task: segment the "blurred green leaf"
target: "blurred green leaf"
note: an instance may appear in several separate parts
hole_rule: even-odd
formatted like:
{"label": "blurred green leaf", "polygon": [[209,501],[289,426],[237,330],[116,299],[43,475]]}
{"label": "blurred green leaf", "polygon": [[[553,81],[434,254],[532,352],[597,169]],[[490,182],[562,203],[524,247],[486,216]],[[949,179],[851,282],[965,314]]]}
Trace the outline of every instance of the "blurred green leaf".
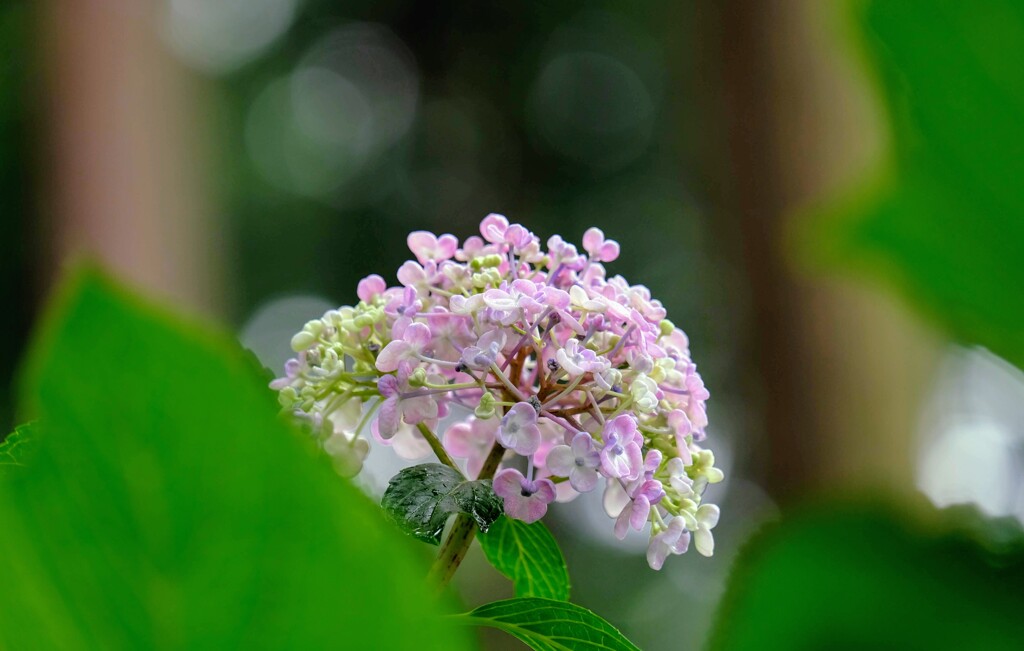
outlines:
{"label": "blurred green leaf", "polygon": [[381,502],[386,513],[402,530],[420,540],[436,545],[440,543],[441,534],[449,516],[463,512],[473,518],[482,531],[486,531],[502,513],[502,502],[493,492],[490,480],[466,480],[457,470],[441,464],[429,463],[403,469],[390,480]]}
{"label": "blurred green leaf", "polygon": [[463,620],[476,625],[494,627],[509,633],[536,651],[640,651],[608,622],[586,609],[568,602],[537,598],[516,598],[484,605],[463,616]]}
{"label": "blurred green leaf", "polygon": [[530,524],[503,516],[498,519],[487,533],[478,537],[486,557],[494,567],[514,582],[515,596],[520,597],[536,597],[567,601],[570,596],[570,582],[565,560],[557,543],[545,525],[540,521]]}
{"label": "blurred green leaf", "polygon": [[388,524],[377,506],[332,472],[304,441],[277,420],[274,399],[235,342],[158,313],[89,271],[75,281],[47,318],[44,333],[36,341],[24,390],[24,405],[38,418],[42,436],[30,470],[5,483],[0,499],[0,647],[10,649],[316,649],[321,648],[466,649],[466,634],[440,615],[437,601],[425,584],[426,569],[412,545]]}
{"label": "blurred green leaf", "polygon": [[892,118],[893,157],[891,175],[834,205],[826,216],[801,233],[803,253],[894,283],[905,295],[947,327],[962,342],[984,345],[1018,366],[1024,368],[1024,301],[1019,299],[1024,280],[1024,98],[1024,5],[1014,0],[912,0],[897,2],[880,0],[866,3],[858,14],[868,57],[880,80],[880,89]]}
{"label": "blurred green leaf", "polygon": [[1024,635],[1024,621],[1020,617],[1024,604],[1024,553],[993,555],[962,531],[974,526],[915,525],[911,515],[896,513],[883,507],[835,504],[787,519],[755,536],[743,549],[730,578],[726,596],[718,614],[710,648],[725,651],[765,648],[767,639],[772,649],[897,649],[902,650],[1019,649]]}
{"label": "blurred green leaf", "polygon": [[37,444],[34,423],[19,426],[0,443],[0,478],[9,477],[24,470],[26,458],[32,454]]}

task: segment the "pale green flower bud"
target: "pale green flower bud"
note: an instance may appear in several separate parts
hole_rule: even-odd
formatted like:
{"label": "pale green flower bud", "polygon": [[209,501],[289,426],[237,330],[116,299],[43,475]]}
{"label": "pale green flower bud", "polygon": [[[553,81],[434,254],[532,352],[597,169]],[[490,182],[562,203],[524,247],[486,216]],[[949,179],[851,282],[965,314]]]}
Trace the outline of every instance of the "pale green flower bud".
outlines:
{"label": "pale green flower bud", "polygon": [[291,344],[293,351],[300,352],[307,349],[315,343],[324,329],[324,323],[319,320],[311,320],[305,324],[302,331],[295,335],[292,339]]}
{"label": "pale green flower bud", "polygon": [[292,408],[299,399],[298,393],[294,387],[288,386],[279,391],[278,401],[281,406],[285,408]]}
{"label": "pale green flower bud", "polygon": [[675,326],[669,319],[663,319],[659,324],[659,330],[661,336],[667,336],[672,334],[675,330]]}
{"label": "pale green flower bud", "polygon": [[484,393],[481,398],[480,403],[477,407],[474,412],[477,418],[484,419],[488,419],[494,417],[495,413],[495,404],[496,400],[492,393]]}
{"label": "pale green flower bud", "polygon": [[425,369],[421,367],[417,367],[410,375],[408,379],[409,385],[413,387],[421,387],[425,385],[427,381],[427,374]]}

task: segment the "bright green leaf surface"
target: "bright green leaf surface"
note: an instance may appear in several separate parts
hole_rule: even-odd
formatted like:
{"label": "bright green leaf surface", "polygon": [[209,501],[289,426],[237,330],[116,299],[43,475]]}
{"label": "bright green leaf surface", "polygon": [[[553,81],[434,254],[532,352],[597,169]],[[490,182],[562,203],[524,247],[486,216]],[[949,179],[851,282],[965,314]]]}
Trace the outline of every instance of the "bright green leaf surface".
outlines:
{"label": "bright green leaf surface", "polygon": [[530,524],[503,516],[498,519],[487,533],[478,537],[486,557],[494,567],[514,582],[516,597],[536,597],[567,601],[570,595],[570,581],[564,558],[557,543],[544,524],[540,521]]}
{"label": "bright green leaf surface", "polygon": [[879,649],[932,651],[974,649],[992,651],[1020,649],[1024,634],[1024,553],[990,555],[962,533],[918,530],[910,523],[910,517],[873,506],[860,507],[833,505],[788,519],[754,537],[744,548],[731,576],[726,596],[719,613],[710,648],[720,651],[835,649]]}
{"label": "bright green leaf surface", "polygon": [[882,94],[891,113],[894,148],[892,176],[831,211],[831,216],[804,233],[804,253],[839,263],[894,284],[965,343],[980,344],[1024,368],[1024,215],[1024,38],[1024,4],[1015,0],[877,0],[866,4],[860,16],[869,60],[880,78]]}
{"label": "bright green leaf surface", "polygon": [[382,499],[382,505],[388,515],[400,528],[418,539],[435,545],[440,543],[441,534],[449,516],[458,513],[464,513],[472,517],[482,531],[486,531],[502,512],[502,501],[494,494],[490,480],[479,480],[467,481],[459,472],[443,464],[427,463],[404,469],[391,479]]}
{"label": "bright green leaf surface", "polygon": [[536,651],[640,651],[608,622],[586,609],[563,601],[535,598],[517,598],[486,604],[463,616],[463,620],[473,624],[497,628],[514,636]]}
{"label": "bright green leaf surface", "polygon": [[32,455],[37,443],[35,439],[35,425],[31,423],[24,425],[20,425],[0,443],[0,478],[12,476],[22,471],[26,466],[26,459]]}
{"label": "bright green leaf surface", "polygon": [[442,616],[424,581],[425,569],[412,545],[386,521],[379,509],[313,455],[305,442],[277,420],[274,399],[237,345],[223,337],[181,324],[139,303],[94,274],[85,273],[49,316],[44,335],[37,340],[24,393],[27,410],[40,420],[41,437],[29,470],[4,483],[0,506],[0,649],[81,649],[466,649],[466,632]]}

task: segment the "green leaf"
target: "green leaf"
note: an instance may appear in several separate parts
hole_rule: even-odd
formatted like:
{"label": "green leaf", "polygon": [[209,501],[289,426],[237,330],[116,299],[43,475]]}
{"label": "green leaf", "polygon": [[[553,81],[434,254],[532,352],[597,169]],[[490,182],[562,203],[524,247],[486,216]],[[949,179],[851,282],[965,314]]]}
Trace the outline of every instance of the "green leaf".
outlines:
{"label": "green leaf", "polygon": [[487,558],[494,567],[514,582],[516,597],[536,597],[567,601],[570,595],[570,582],[565,561],[557,542],[543,523],[539,521],[531,524],[501,516],[487,533],[478,537],[480,543]]}
{"label": "green leaf", "polygon": [[710,648],[722,651],[740,651],[770,648],[779,650],[830,649],[927,649],[932,651],[968,649],[1018,650],[1024,635],[1024,590],[1024,557],[1019,544],[1009,545],[1006,533],[1020,540],[1019,523],[1015,533],[1004,527],[1001,544],[1008,552],[993,554],[962,530],[964,524],[971,524],[962,512],[954,512],[955,521],[943,525],[938,514],[929,515],[929,526],[916,524],[914,516],[877,505],[828,504],[789,518],[760,533],[747,543],[732,571],[725,598],[719,610]]}
{"label": "green leaf", "polygon": [[801,234],[803,254],[879,279],[896,287],[964,343],[981,344],[1024,369],[1024,302],[1017,297],[1024,284],[1024,182],[1024,75],[1020,63],[1024,58],[1024,5],[1016,0],[979,0],[970,2],[947,0],[869,1],[857,16],[867,55],[880,81],[880,90],[892,119],[893,160],[876,181],[831,206]]}
{"label": "green leaf", "polygon": [[634,645],[609,623],[585,608],[567,602],[540,598],[516,598],[484,605],[462,616],[463,620],[476,625],[498,628],[514,636],[536,651],[639,651],[638,647]]}
{"label": "green leaf", "polygon": [[37,444],[36,437],[36,427],[34,423],[20,425],[0,443],[0,478],[10,477],[22,471],[26,467],[25,459],[33,454]]}
{"label": "green leaf", "polygon": [[438,545],[440,541],[442,531],[449,516],[458,513],[464,513],[472,517],[482,531],[486,531],[502,513],[502,501],[494,494],[490,480],[467,480],[457,471],[443,464],[427,463],[404,469],[391,479],[382,499],[382,505],[389,517],[404,531],[422,541]]}
{"label": "green leaf", "polygon": [[23,409],[39,419],[40,437],[30,472],[18,474],[0,493],[0,648],[74,651],[86,649],[467,649],[467,634],[440,615],[440,607],[424,579],[427,569],[415,546],[393,529],[377,506],[336,474],[310,444],[277,419],[275,399],[235,341],[156,311],[89,271],[75,282],[47,319],[43,334],[36,340],[23,390]]}

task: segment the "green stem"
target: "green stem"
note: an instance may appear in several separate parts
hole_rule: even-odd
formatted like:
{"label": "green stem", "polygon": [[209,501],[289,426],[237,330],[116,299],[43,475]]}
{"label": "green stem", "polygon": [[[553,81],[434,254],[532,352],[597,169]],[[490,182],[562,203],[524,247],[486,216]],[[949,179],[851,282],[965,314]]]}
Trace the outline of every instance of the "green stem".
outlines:
{"label": "green stem", "polygon": [[417,424],[418,430],[424,437],[440,461],[445,465],[453,469],[461,475],[462,473],[458,466],[448,454],[440,441],[437,437],[423,422]]}
{"label": "green stem", "polygon": [[[474,521],[470,516],[460,513],[456,518],[429,572],[430,581],[437,583],[442,588],[448,584],[464,558],[476,534],[477,527]],[[486,458],[477,479],[492,479],[504,454],[504,448],[499,444],[495,442]]]}

